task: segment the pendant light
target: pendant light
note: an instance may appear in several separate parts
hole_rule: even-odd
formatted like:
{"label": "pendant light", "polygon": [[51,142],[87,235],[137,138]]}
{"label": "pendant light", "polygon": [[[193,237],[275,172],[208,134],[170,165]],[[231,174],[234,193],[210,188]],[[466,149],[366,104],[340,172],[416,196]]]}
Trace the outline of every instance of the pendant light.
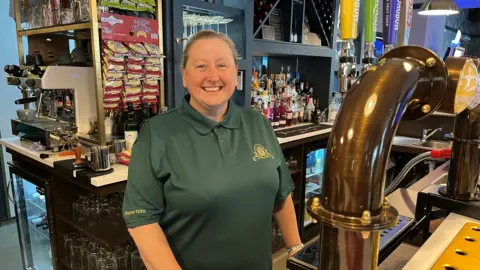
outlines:
{"label": "pendant light", "polygon": [[418,13],[418,14],[422,15],[431,16],[437,16],[454,15],[459,13],[459,10],[457,6],[453,0],[429,0],[423,4]]}

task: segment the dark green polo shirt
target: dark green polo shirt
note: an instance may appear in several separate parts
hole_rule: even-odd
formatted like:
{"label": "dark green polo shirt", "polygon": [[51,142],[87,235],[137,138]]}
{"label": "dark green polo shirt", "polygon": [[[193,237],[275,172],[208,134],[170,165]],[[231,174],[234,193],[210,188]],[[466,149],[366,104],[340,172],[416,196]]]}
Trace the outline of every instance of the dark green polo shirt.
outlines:
{"label": "dark green polo shirt", "polygon": [[124,217],[129,228],[158,222],[164,231],[174,255],[183,269],[194,270],[266,270],[272,268],[272,217],[275,204],[285,200],[294,188],[292,180],[276,137],[268,121],[263,115],[248,108],[237,107],[231,100],[225,119],[219,123],[206,118],[189,105],[187,96],[182,106],[167,113],[152,118],[144,125],[134,146],[129,167],[129,172],[123,207]]}

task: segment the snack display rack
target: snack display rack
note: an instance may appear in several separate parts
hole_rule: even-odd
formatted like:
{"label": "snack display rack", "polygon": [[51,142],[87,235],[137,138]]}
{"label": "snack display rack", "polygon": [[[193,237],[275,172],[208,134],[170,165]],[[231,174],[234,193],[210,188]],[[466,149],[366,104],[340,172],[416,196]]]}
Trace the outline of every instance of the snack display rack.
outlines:
{"label": "snack display rack", "polygon": [[[94,144],[103,145],[107,144],[110,139],[106,132],[105,124],[106,114],[104,103],[104,89],[102,73],[102,38],[101,11],[100,0],[90,0],[85,2],[88,3],[89,22],[84,22],[64,24],[56,24],[46,27],[27,29],[22,29],[22,20],[25,16],[22,13],[23,6],[26,2],[19,0],[15,0],[14,4],[16,28],[19,65],[25,65],[25,54],[24,50],[26,43],[30,46],[34,42],[44,43],[53,35],[57,36],[61,35],[69,37],[74,37],[77,31],[82,31],[82,39],[91,39],[91,50],[92,62],[94,73],[96,102],[97,120],[97,135],[93,137],[89,136],[83,137],[83,134],[79,134],[79,138]],[[162,1],[156,1],[155,14],[155,21],[158,25],[158,43],[159,55],[161,55],[159,67],[161,74],[164,74],[164,56],[163,32]],[[158,107],[162,109],[165,105],[165,97],[164,80],[163,75],[159,82],[159,88]],[[85,36],[85,30],[90,30],[90,36]]]}

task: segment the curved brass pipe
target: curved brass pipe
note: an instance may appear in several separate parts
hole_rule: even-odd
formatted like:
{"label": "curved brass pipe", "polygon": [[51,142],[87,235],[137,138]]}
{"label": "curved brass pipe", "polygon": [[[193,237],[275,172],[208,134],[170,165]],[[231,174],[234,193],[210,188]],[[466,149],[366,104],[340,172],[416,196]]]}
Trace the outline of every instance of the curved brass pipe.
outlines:
{"label": "curved brass pipe", "polygon": [[346,96],[331,132],[326,152],[323,189],[321,197],[309,199],[307,209],[312,216],[321,222],[319,269],[335,270],[340,269],[370,270],[377,268],[380,229],[395,226],[397,213],[384,198],[385,172],[393,138],[402,118],[413,120],[425,117],[439,107],[446,92],[447,71],[443,62],[430,50],[416,46],[406,46],[397,48],[384,55],[378,63],[363,73],[348,92]]}
{"label": "curved brass pipe", "polygon": [[352,87],[343,104],[329,138],[324,179],[322,205],[328,210],[344,215],[360,217],[364,210],[369,210],[373,215],[378,214],[383,202],[384,178],[386,163],[390,151],[392,140],[401,118],[407,107],[420,75],[418,63],[405,59],[394,58],[383,61],[364,73]]}

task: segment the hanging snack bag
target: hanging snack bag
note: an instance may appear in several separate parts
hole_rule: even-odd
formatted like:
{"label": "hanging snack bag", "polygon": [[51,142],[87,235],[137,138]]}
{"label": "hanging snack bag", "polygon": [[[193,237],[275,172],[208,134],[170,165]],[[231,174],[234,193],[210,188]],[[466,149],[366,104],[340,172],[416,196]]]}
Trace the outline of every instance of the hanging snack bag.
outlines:
{"label": "hanging snack bag", "polygon": [[140,43],[136,43],[130,42],[128,43],[126,43],[126,44],[131,51],[132,51],[134,55],[138,57],[141,56],[148,56],[148,53],[144,46]]}
{"label": "hanging snack bag", "polygon": [[106,45],[108,48],[108,49],[112,51],[115,56],[127,56],[131,55],[130,51],[127,48],[123,43],[115,41],[109,40],[107,42],[106,40]]}
{"label": "hanging snack bag", "polygon": [[123,89],[123,81],[119,80],[114,80],[112,81],[104,81],[104,91],[109,91]]}
{"label": "hanging snack bag", "polygon": [[145,65],[146,63],[143,57],[131,56],[130,55],[127,59],[127,63],[129,64],[138,65]]}
{"label": "hanging snack bag", "polygon": [[157,45],[146,43],[144,43],[144,45],[150,56],[154,56],[159,57],[161,56],[161,53],[159,47]]}

